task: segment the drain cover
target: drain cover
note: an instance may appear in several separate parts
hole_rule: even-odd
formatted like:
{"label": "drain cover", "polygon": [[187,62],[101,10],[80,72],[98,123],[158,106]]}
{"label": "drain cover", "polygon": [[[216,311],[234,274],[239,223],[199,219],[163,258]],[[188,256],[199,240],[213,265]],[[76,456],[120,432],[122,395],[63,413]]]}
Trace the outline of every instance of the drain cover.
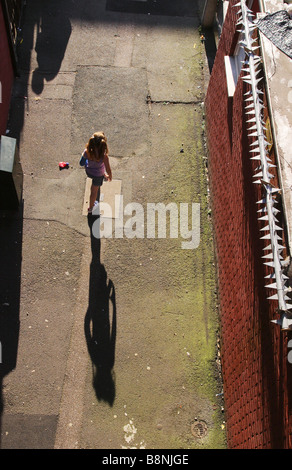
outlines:
{"label": "drain cover", "polygon": [[202,438],[205,436],[206,436],[208,430],[207,425],[204,421],[200,420],[196,421],[191,425],[191,431],[194,437],[198,438]]}

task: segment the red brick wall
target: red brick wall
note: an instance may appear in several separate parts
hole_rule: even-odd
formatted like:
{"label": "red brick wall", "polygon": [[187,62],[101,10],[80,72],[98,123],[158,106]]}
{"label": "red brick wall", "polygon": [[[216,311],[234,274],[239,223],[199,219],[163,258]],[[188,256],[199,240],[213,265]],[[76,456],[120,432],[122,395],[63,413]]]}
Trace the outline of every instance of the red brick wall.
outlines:
{"label": "red brick wall", "polygon": [[277,318],[277,302],[266,298],[276,292],[263,287],[270,282],[263,277],[272,270],[262,263],[263,249],[267,242],[259,238],[265,234],[259,230],[264,226],[258,219],[257,210],[261,207],[257,203],[264,194],[260,185],[254,184],[254,162],[250,160],[245,120],[243,95],[249,87],[240,78],[233,98],[228,100],[224,61],[224,55],[231,55],[237,40],[235,24],[237,20],[236,9],[229,7],[219,44],[205,102],[209,156],[210,187],[218,274],[222,351],[222,367],[228,443],[229,448],[263,449],[270,448],[291,448],[291,381],[292,365],[287,362],[287,342],[290,333],[282,331],[278,325],[273,324],[269,320]]}
{"label": "red brick wall", "polygon": [[2,103],[0,102],[0,135],[5,135],[10,103],[12,86],[14,78],[14,72],[7,37],[6,28],[4,20],[2,6],[0,2],[0,80],[2,87]]}

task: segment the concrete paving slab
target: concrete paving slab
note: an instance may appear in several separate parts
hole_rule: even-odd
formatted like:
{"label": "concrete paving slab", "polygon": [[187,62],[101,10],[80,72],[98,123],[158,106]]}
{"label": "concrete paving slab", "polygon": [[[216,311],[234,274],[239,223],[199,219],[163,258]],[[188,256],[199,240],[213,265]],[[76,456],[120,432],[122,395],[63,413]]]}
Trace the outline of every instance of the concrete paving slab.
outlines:
{"label": "concrete paving slab", "polygon": [[101,214],[103,218],[109,218],[116,219],[120,217],[121,208],[120,205],[120,197],[122,193],[122,180],[113,180],[109,183],[105,183],[101,188],[100,196],[101,208]]}
{"label": "concrete paving slab", "polygon": [[[17,450],[28,449],[53,449],[56,429],[57,425],[57,415],[44,415],[6,414],[3,421],[2,426],[3,431],[2,444],[1,449],[13,449]],[[13,436],[13,440],[9,439],[12,434]]]}
{"label": "concrete paving slab", "polygon": [[[153,28],[147,38],[147,43],[146,47],[148,55],[148,62],[147,66],[150,95],[153,101],[159,101],[188,102],[197,101],[202,96],[202,92],[194,78],[202,66],[200,63],[200,42],[198,37],[195,32],[194,24],[186,25],[182,28],[178,27],[169,29],[165,36],[161,36],[159,28]],[[145,42],[143,44],[145,48]]]}
{"label": "concrete paving slab", "polygon": [[88,239],[84,246],[80,266],[80,281],[76,285],[77,301],[73,311],[73,326],[70,332],[70,340],[74,347],[68,349],[68,354],[66,357],[66,368],[65,372],[57,426],[54,444],[54,449],[71,449],[80,448],[80,429],[82,426],[84,407],[83,393],[86,381],[88,362],[88,352],[86,343],[84,340],[84,330],[85,314],[88,301],[88,293],[87,286],[84,285],[84,281],[88,276],[88,269],[91,259],[91,246]]}
{"label": "concrete paving slab", "polygon": [[149,133],[148,110],[146,102],[147,92],[147,76],[145,70],[132,68],[98,67],[82,67],[77,70],[73,101],[72,124],[72,153],[76,154],[80,152],[81,144],[85,145],[92,133],[98,130],[104,130],[110,143],[109,151],[110,155],[115,156],[145,155],[149,153]]}
{"label": "concrete paving slab", "polygon": [[24,179],[25,203],[24,216],[29,219],[55,221],[59,222],[84,235],[88,235],[88,226],[86,221],[82,216],[82,211],[84,195],[84,187],[86,176],[83,169],[69,170],[61,171],[63,178],[50,178],[48,179],[40,177],[28,176]]}
{"label": "concrete paving slab", "polygon": [[[60,66],[60,72],[76,71],[79,66],[92,66],[97,65],[102,66],[106,66],[114,62],[116,43],[119,33],[111,24],[103,23],[101,18],[97,18],[101,21],[98,23],[89,19],[84,19],[83,21],[73,22],[71,19],[72,28],[72,32],[67,45],[66,54]],[[33,53],[32,62],[37,69],[38,63],[37,55]],[[92,47],[87,47],[89,42]]]}
{"label": "concrete paving slab", "polygon": [[82,215],[87,216],[88,214],[89,201],[90,197],[90,193],[92,182],[93,181],[89,178],[86,178],[85,187],[84,200],[83,202]]}
{"label": "concrete paving slab", "polygon": [[[116,197],[118,198],[121,194],[122,180],[113,180],[110,182],[104,182],[100,189],[100,198],[99,200],[101,204],[98,213],[99,214],[101,213],[102,217],[111,218],[115,219],[119,217],[119,208],[116,208]],[[85,190],[83,208],[82,212],[83,216],[88,216],[88,210],[90,194],[92,180],[90,178],[86,178]],[[92,215],[97,215],[97,212],[94,210]]]}
{"label": "concrete paving slab", "polygon": [[[40,97],[34,94],[28,94],[28,99],[20,103],[21,108],[14,111],[24,112],[24,122],[27,132],[25,136],[22,136],[22,145],[21,149],[22,157],[22,167],[25,175],[33,175],[39,177],[63,178],[64,174],[59,169],[58,165],[60,161],[69,161],[71,165],[73,161],[70,151],[71,106],[70,99],[72,88],[65,86],[69,93],[66,93],[68,99],[64,99],[64,94],[60,100],[60,86],[53,87],[47,93],[47,97],[50,95],[50,98]],[[56,112],[56,116],[52,122],[52,117]],[[14,115],[12,112],[12,119]]]}

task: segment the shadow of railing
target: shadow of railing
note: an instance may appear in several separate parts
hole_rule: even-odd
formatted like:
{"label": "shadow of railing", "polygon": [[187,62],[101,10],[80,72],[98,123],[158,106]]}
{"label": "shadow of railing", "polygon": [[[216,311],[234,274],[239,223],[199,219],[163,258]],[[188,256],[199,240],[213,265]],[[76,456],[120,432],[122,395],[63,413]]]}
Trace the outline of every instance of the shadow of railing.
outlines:
{"label": "shadow of railing", "polygon": [[22,249],[23,213],[22,203],[18,212],[1,212],[0,217],[0,257],[1,261],[0,268],[0,283],[1,287],[0,292],[0,351],[0,431],[2,428],[2,417],[4,406],[4,401],[2,392],[3,382],[4,378],[16,367],[17,359],[18,345],[20,322],[20,297],[21,275]]}

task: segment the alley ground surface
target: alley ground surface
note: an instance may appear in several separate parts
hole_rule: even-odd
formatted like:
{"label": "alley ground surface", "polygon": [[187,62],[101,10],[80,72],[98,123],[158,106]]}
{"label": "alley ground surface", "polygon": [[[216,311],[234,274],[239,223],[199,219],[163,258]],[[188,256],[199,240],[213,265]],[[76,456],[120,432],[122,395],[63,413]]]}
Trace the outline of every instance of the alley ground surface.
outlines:
{"label": "alley ground surface", "polygon": [[[18,214],[1,214],[2,259],[7,263],[2,265],[1,315],[7,329],[7,344],[2,345],[2,393],[1,448],[6,449],[174,449],[225,448],[225,430],[218,348],[219,324],[217,306],[215,270],[204,142],[204,99],[209,73],[204,46],[200,39],[199,3],[190,0],[166,2],[161,1],[68,0],[47,2],[32,0],[25,7],[19,48],[19,74],[15,84],[7,135],[17,138],[24,176],[23,203]],[[100,240],[94,236],[93,225],[97,219],[82,215],[87,175],[79,165],[80,156],[89,137],[95,130],[103,130],[108,138],[113,178],[121,182],[122,204],[137,203],[144,208],[144,234],[142,238],[114,237]],[[182,249],[183,238],[147,238],[147,203],[172,203],[200,204],[199,245],[192,249]],[[59,170],[59,161],[69,161],[69,169]]]}

